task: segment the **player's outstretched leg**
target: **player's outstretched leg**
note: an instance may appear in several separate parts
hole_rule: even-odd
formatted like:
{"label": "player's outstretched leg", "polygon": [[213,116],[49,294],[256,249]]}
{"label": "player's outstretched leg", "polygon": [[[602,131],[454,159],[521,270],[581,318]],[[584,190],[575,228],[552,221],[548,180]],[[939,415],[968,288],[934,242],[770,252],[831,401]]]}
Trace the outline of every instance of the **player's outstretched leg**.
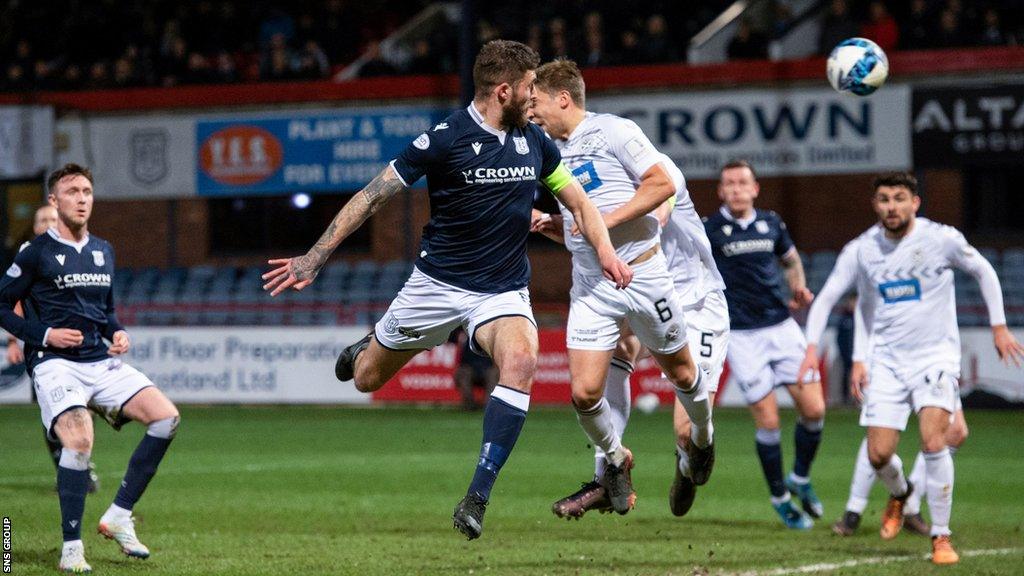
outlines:
{"label": "player's outstretched leg", "polygon": [[[621,438],[627,425],[631,408],[630,387],[629,378],[633,370],[633,363],[623,357],[634,358],[639,348],[639,343],[634,336],[624,336],[620,341],[610,363],[605,381],[604,392],[610,411],[613,426]],[[583,483],[579,490],[555,502],[552,506],[552,512],[560,518],[578,519],[591,510],[597,510],[604,513],[613,511],[602,481],[607,464],[607,458],[603,450],[595,444],[595,468],[593,480]],[[636,503],[634,494],[631,506]]]}
{"label": "player's outstretched leg", "polygon": [[357,356],[368,347],[373,336],[371,332],[358,341],[344,348],[337,359],[335,367],[336,378],[343,382],[353,380],[355,375],[355,361]]}
{"label": "player's outstretched leg", "polygon": [[144,559],[149,557],[150,551],[136,536],[132,510],[150,483],[176,434],[180,419],[177,409],[156,387],[149,387],[141,390],[126,403],[123,409],[125,416],[148,427],[146,432],[130,459],[126,473],[114,501],[100,519],[97,531],[108,539],[116,541],[123,553],[130,557]]}
{"label": "player's outstretched leg", "polygon": [[868,458],[867,438],[865,436],[858,450],[853,475],[851,481],[849,496],[843,516],[832,525],[833,532],[841,536],[852,536],[859,527],[863,513],[867,506],[871,490],[876,478],[875,472]]}
{"label": "player's outstretched leg", "polygon": [[[689,452],[691,432],[691,427],[688,415],[677,398],[674,403],[673,414],[673,426],[676,438],[676,454],[674,474],[674,478],[669,491],[669,505],[671,513],[678,517],[686,515],[693,506],[697,489],[692,477],[689,460]],[[710,395],[709,400],[713,404],[713,395]]]}
{"label": "player's outstretched leg", "polygon": [[689,466],[693,483],[699,486],[707,483],[713,469],[715,458],[713,435],[712,409],[709,391],[708,377],[696,364],[690,354],[689,347],[685,346],[673,354],[651,353],[668,379],[672,382],[676,396],[690,420],[690,443],[688,447]]}
{"label": "player's outstretched leg", "polygon": [[473,478],[465,496],[456,507],[453,516],[453,526],[470,540],[480,538],[483,526],[483,519],[493,486],[502,467],[507,460],[524,425],[529,406],[529,392],[536,366],[538,344],[536,329],[530,321],[520,316],[510,316],[497,319],[482,326],[472,335],[480,346],[491,355],[499,372],[500,383],[494,387],[484,412],[482,442],[480,455]]}
{"label": "player's outstretched leg", "polygon": [[570,348],[568,352],[573,403],[579,423],[593,446],[604,454],[605,462],[603,474],[599,479],[614,510],[621,515],[629,512],[635,500],[629,473],[631,454],[621,443],[621,431],[622,423],[616,424],[617,415],[613,411],[605,394],[606,380],[613,354],[612,350],[593,350]]}
{"label": "player's outstretched leg", "polygon": [[88,480],[88,464],[93,443],[93,434],[92,421],[84,407],[70,409],[59,416],[53,429],[63,445],[57,471],[57,482],[60,504],[63,539],[62,553],[59,567],[62,571],[76,573],[91,573],[91,568],[84,558],[84,545],[81,538],[81,525],[84,511]]}

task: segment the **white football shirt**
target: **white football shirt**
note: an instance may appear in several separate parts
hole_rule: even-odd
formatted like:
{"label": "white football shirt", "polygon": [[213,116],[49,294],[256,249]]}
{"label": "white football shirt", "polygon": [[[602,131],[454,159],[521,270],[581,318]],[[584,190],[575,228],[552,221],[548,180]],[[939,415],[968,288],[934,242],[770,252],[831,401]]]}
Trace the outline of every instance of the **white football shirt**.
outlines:
{"label": "white football shirt", "polygon": [[[635,194],[644,173],[657,163],[666,161],[669,166],[678,170],[664,155],[660,154],[642,131],[633,121],[613,115],[588,113],[566,140],[554,140],[562,155],[563,162],[578,181],[600,212],[608,213],[629,201]],[[628,263],[659,242],[660,226],[656,215],[652,213],[617,226],[609,231],[610,239],[620,259]],[[603,271],[593,248],[582,235],[570,234],[575,222],[571,213],[562,205],[561,210],[564,220],[564,234],[566,246],[573,255],[574,271],[588,276],[602,275]]]}
{"label": "white football shirt", "polygon": [[961,352],[956,313],[953,266],[972,274],[980,283],[992,325],[1005,324],[1005,319],[998,279],[990,264],[970,245],[957,229],[918,217],[912,230],[902,239],[895,241],[886,238],[881,224],[874,226],[844,247],[825,285],[814,301],[807,320],[807,342],[818,343],[826,326],[829,313],[841,297],[852,287],[856,286],[861,302],[865,330],[870,336],[870,359],[903,363],[939,358],[959,365]]}
{"label": "white football shirt", "polygon": [[674,204],[668,221],[661,232],[662,247],[666,256],[669,269],[673,274],[676,290],[684,306],[689,306],[701,301],[709,292],[725,290],[725,284],[714,260],[711,244],[702,221],[696,211],[681,173],[673,164],[672,166],[682,184],[678,186]]}

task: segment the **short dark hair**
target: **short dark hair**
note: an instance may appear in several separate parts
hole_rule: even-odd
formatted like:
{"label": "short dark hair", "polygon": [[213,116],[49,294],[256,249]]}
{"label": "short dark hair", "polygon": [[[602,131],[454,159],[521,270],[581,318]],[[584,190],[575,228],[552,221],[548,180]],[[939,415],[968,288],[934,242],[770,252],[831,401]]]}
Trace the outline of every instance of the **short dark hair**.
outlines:
{"label": "short dark hair", "polygon": [[906,187],[912,194],[917,195],[917,180],[910,172],[892,172],[879,175],[874,179],[872,191],[877,192],[878,188],[882,186],[893,187]]}
{"label": "short dark hair", "polygon": [[86,167],[73,163],[68,163],[60,168],[51,172],[47,179],[47,193],[53,194],[56,186],[59,181],[65,177],[79,175],[84,176],[93,185],[93,177],[91,171]]}
{"label": "short dark hair", "polygon": [[557,59],[538,67],[537,72],[537,88],[548,93],[557,92],[564,90],[568,92],[574,104],[581,108],[585,106],[585,84],[580,69],[574,61],[567,59]]}
{"label": "short dark hair", "polygon": [[720,171],[720,172],[724,171],[728,169],[741,168],[747,168],[751,173],[756,181],[757,176],[756,172],[750,162],[744,159],[733,159],[724,164]]}
{"label": "short dark hair", "polygon": [[484,45],[480,50],[476,58],[473,69],[473,74],[476,97],[484,97],[496,86],[503,83],[513,84],[519,80],[529,71],[534,70],[539,66],[540,60],[539,55],[530,47],[519,42],[504,40],[492,40]]}

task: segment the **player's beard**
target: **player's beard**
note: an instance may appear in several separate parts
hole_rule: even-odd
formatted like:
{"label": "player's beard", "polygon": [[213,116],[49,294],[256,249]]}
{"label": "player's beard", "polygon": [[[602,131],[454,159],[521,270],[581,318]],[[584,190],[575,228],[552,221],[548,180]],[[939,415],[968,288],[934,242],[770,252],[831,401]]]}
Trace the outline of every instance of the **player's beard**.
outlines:
{"label": "player's beard", "polygon": [[899,237],[903,236],[906,232],[910,223],[910,218],[899,218],[898,222],[891,225],[888,219],[883,219],[882,223],[886,230],[894,236]]}
{"label": "player's beard", "polygon": [[502,107],[501,123],[503,127],[512,128],[524,128],[528,122],[528,107],[529,99],[519,100],[512,99]]}

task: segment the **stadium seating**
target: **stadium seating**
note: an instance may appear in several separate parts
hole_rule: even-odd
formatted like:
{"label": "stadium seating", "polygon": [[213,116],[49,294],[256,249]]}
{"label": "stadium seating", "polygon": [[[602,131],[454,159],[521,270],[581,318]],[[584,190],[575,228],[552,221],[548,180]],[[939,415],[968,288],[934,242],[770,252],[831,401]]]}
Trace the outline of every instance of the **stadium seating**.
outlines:
{"label": "stadium seating", "polygon": [[[315,283],[301,292],[289,291],[271,300],[262,290],[262,267],[218,267],[205,265],[161,270],[150,268],[119,270],[114,284],[115,297],[126,321],[134,325],[302,325],[372,324],[377,320],[400,289],[412,270],[412,263],[401,260],[381,263],[366,260],[355,262],[331,262],[321,273]],[[993,249],[980,250],[996,269],[1001,278],[1008,320],[1011,325],[1024,325],[1024,249],[1014,248],[1000,252]],[[957,303],[960,323],[965,326],[984,326],[988,324],[987,313],[979,287],[968,275],[955,270]],[[820,251],[809,254],[801,253],[810,289],[816,293],[820,291],[836,261],[837,253],[833,251]]]}

